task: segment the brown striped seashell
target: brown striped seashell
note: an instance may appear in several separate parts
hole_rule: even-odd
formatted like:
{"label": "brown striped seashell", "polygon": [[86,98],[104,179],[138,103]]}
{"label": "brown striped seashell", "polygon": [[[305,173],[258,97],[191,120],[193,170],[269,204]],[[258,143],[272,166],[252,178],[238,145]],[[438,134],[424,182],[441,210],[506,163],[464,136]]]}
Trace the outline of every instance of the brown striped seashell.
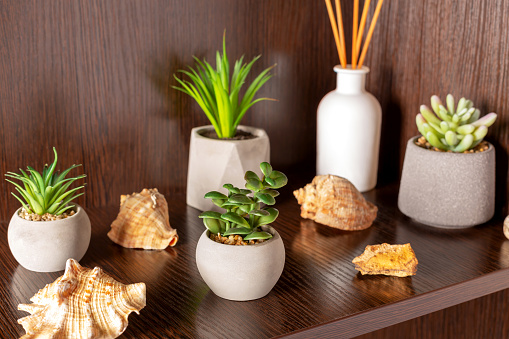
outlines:
{"label": "brown striped seashell", "polygon": [[146,306],[146,287],[144,283],[125,285],[118,282],[106,274],[98,267],[91,269],[80,266],[74,259],[68,259],[64,275],[58,278],[53,283],[48,284],[31,298],[32,304],[19,304],[18,309],[32,314],[18,320],[27,333],[21,339],[36,338],[73,338],[77,339],[88,338],[116,338],[124,332],[128,324],[128,316],[133,311],[137,313]]}
{"label": "brown striped seashell", "polygon": [[298,201],[301,206],[301,216],[319,223],[343,230],[353,231],[354,230],[362,230],[370,227],[377,214],[377,207],[371,203],[367,201],[351,182],[344,178],[332,175],[320,175],[315,177],[311,183],[300,189],[293,192]]}
{"label": "brown striped seashell", "polygon": [[153,189],[144,189],[139,193],[134,193],[130,195],[122,195],[121,200],[120,211],[117,217],[112,224],[108,236],[112,241],[124,247],[129,248],[156,249],[164,249],[169,246],[173,246],[177,243],[178,239],[177,231],[170,226],[168,209],[168,205],[163,195],[155,188]]}

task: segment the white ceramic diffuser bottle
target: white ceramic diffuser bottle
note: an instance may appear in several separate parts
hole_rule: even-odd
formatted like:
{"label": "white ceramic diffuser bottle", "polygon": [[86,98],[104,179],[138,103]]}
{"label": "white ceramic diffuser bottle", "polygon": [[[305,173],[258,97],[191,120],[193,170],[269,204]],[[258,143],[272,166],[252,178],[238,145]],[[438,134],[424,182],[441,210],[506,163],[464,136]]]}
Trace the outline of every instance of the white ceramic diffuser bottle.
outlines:
{"label": "white ceramic diffuser bottle", "polygon": [[369,68],[363,66],[359,69],[352,69],[349,64],[346,69],[335,65],[334,70],[337,74],[337,88],[322,99],[318,107],[317,120],[317,175],[331,174],[343,177],[352,182],[359,191],[364,192],[376,187],[377,177],[378,161],[381,127],[381,107],[376,98],[365,90],[365,81]]}

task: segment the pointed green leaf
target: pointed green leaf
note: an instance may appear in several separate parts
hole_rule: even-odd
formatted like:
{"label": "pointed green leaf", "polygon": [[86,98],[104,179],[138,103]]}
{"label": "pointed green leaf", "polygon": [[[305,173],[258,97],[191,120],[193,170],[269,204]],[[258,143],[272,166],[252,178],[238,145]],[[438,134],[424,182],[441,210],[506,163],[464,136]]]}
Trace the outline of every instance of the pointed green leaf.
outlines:
{"label": "pointed green leaf", "polygon": [[256,226],[266,225],[271,223],[275,221],[279,214],[279,211],[276,209],[272,207],[268,207],[270,208],[265,208],[266,211],[270,213],[269,214],[268,216],[263,216],[259,218],[256,225],[253,226],[257,227]]}
{"label": "pointed green leaf", "polygon": [[275,203],[275,199],[269,194],[256,192],[255,197],[259,199],[262,202],[267,205],[274,205]]}
{"label": "pointed green leaf", "polygon": [[199,218],[209,218],[216,219],[220,220],[221,218],[221,213],[213,211],[205,211],[199,215]]}
{"label": "pointed green leaf", "polygon": [[260,216],[269,216],[270,214],[267,210],[259,209],[257,210],[253,210],[249,211],[250,216],[251,215]]}
{"label": "pointed green leaf", "polygon": [[228,198],[228,202],[240,204],[251,204],[255,202],[250,198],[244,195],[240,194],[233,194],[232,196]]}

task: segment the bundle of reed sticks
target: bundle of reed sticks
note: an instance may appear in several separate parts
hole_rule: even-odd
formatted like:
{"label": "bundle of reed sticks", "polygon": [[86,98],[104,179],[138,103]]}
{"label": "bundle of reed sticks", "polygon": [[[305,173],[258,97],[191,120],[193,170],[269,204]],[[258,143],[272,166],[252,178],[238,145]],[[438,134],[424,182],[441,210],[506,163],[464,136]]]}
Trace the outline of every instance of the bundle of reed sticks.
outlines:
{"label": "bundle of reed sticks", "polygon": [[[362,14],[360,24],[358,20],[359,6],[359,0],[354,0],[353,19],[352,50],[352,60],[351,65],[352,69],[362,68],[363,63],[376,25],[376,23],[384,0],[378,0],[374,15],[364,42],[362,50],[360,49],[368,12],[371,0],[365,0]],[[335,0],[337,22],[335,17],[331,2],[331,0],[325,0],[335,40],[341,65],[342,69],[347,67],[347,60],[342,16],[340,0]]]}

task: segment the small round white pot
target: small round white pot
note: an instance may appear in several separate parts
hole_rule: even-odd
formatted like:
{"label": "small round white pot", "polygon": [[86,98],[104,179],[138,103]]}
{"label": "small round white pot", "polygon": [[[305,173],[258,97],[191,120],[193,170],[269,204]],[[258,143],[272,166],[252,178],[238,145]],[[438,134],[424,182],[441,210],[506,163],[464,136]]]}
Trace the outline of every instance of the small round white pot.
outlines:
{"label": "small round white pot", "polygon": [[263,297],[269,293],[279,279],[283,270],[285,261],[285,252],[284,245],[280,236],[271,226],[261,228],[274,235],[271,239],[261,244],[242,246],[227,245],[215,242],[209,238],[209,231],[205,231],[199,239],[196,251],[196,260],[199,272],[205,282],[215,294],[222,298],[237,301],[244,301],[257,299]]}
{"label": "small round white pot", "polygon": [[487,151],[476,153],[461,153],[439,152],[428,150],[416,145],[415,140],[419,137],[413,137],[408,141],[404,161],[398,199],[398,207],[402,213],[422,223],[441,228],[457,229],[470,227],[484,223],[493,217],[495,209],[495,148],[490,143]]}
{"label": "small round white pot", "polygon": [[8,229],[8,241],[11,252],[20,265],[31,271],[42,272],[52,272],[64,270],[67,259],[72,258],[78,261],[84,256],[89,246],[91,235],[91,224],[87,214],[79,205],[76,205],[76,214],[65,219],[52,221],[29,221],[22,218],[19,215],[21,208],[16,211],[11,219]]}
{"label": "small round white pot", "polygon": [[223,184],[230,183],[237,187],[244,187],[245,183],[244,177],[246,170],[251,170],[261,176],[261,171],[259,167],[261,162],[270,162],[270,145],[268,136],[263,129],[239,125],[237,129],[253,134],[256,138],[242,140],[214,139],[203,136],[202,132],[213,129],[212,125],[193,128],[191,132],[190,151],[188,169],[186,201],[188,205],[203,211],[210,210],[220,211],[218,207],[214,205],[210,199],[203,199],[204,195],[210,191],[224,191]]}

